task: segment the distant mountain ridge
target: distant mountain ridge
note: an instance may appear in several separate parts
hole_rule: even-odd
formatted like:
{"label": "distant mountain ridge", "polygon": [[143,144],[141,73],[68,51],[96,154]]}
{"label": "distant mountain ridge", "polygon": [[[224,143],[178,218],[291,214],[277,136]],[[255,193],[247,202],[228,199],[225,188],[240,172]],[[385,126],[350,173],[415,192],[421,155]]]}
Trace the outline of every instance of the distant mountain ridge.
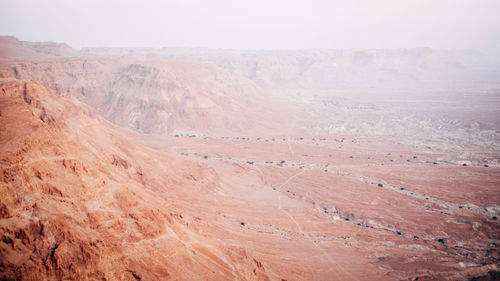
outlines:
{"label": "distant mountain ridge", "polygon": [[[437,90],[483,89],[500,88],[500,63],[475,50],[437,50],[429,48],[382,49],[314,49],[292,50],[242,50],[168,47],[160,48],[134,48],[100,47],[84,48],[78,51],[65,44],[45,42],[37,43],[19,41],[15,37],[3,36],[0,40],[0,59],[40,59],[83,56],[126,57],[144,60],[189,60],[213,62],[225,70],[248,78],[264,89],[276,92],[299,92],[306,95],[321,93],[329,95],[339,91],[366,91],[371,92],[432,89]],[[13,52],[14,47],[18,50]]]}
{"label": "distant mountain ridge", "polygon": [[402,49],[324,49],[247,51],[199,48],[84,48],[80,53],[92,56],[126,56],[144,59],[167,60],[192,60],[211,61],[228,71],[242,75],[252,80],[265,89],[276,91],[299,91],[309,94],[313,93],[352,90],[375,91],[398,90],[416,90],[424,88],[443,89],[480,88],[486,85],[500,87],[500,64],[480,52],[472,50],[435,50],[428,48]]}
{"label": "distant mountain ridge", "polygon": [[64,43],[46,42],[33,42],[21,41],[12,36],[0,36],[0,60],[11,59],[32,60],[36,60],[60,57],[74,57],[81,56],[81,53],[75,49]]}

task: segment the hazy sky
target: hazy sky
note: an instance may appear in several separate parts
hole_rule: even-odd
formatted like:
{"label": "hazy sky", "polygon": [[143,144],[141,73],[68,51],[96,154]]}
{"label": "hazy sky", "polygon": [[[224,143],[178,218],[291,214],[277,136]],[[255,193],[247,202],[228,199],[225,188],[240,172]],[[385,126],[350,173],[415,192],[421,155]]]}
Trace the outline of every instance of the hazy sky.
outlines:
{"label": "hazy sky", "polygon": [[13,35],[22,40],[33,41],[52,41],[65,42],[76,48],[88,46],[154,46],[198,46],[245,49],[296,48],[402,47],[463,48],[477,49],[500,59],[500,0],[361,0],[331,1],[307,0],[302,1],[288,0],[217,0],[213,1],[173,0],[158,1],[146,0],[137,1],[123,0],[89,0],[81,1],[59,0],[0,0],[0,35]]}

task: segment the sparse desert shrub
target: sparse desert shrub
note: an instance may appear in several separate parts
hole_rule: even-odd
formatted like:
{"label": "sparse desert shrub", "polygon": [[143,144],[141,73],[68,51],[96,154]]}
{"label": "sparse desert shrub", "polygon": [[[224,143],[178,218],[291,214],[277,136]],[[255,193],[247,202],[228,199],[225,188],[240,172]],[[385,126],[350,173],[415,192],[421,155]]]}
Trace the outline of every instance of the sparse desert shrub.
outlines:
{"label": "sparse desert shrub", "polygon": [[445,243],[445,239],[443,238],[439,238],[437,239],[436,240],[436,241],[444,245]]}
{"label": "sparse desert shrub", "polygon": [[383,187],[383,184],[380,183],[376,186],[380,187]]}

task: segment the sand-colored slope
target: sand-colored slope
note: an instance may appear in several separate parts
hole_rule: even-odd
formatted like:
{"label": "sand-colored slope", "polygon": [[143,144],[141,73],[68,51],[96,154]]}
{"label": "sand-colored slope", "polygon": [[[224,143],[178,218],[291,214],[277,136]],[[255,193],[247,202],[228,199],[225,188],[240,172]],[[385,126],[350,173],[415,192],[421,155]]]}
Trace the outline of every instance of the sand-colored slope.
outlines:
{"label": "sand-colored slope", "polygon": [[[283,267],[301,261],[299,268],[302,278],[317,280],[318,276],[331,276],[344,271],[362,280],[379,278],[378,271],[397,280],[465,280],[497,272],[499,255],[498,238],[498,216],[500,209],[498,205],[498,168],[483,166],[481,162],[472,162],[467,167],[453,161],[458,155],[440,153],[429,149],[422,150],[394,143],[389,138],[358,136],[330,136],[270,138],[263,137],[255,138],[212,138],[184,136],[166,141],[157,141],[154,146],[160,150],[171,150],[188,159],[196,159],[213,167],[219,176],[207,196],[197,199],[189,189],[175,201],[197,201],[196,208],[185,210],[196,214],[198,206],[216,206],[216,221],[225,221],[233,224],[234,241],[248,241],[264,263],[271,262],[274,272],[285,273]],[[309,263],[305,261],[304,255],[318,267],[313,269],[316,275],[310,273]],[[266,238],[269,242],[263,249],[260,240]],[[233,165],[234,169],[226,169],[227,164]],[[332,277],[325,280],[346,280]],[[204,181],[195,177],[192,181]]]}

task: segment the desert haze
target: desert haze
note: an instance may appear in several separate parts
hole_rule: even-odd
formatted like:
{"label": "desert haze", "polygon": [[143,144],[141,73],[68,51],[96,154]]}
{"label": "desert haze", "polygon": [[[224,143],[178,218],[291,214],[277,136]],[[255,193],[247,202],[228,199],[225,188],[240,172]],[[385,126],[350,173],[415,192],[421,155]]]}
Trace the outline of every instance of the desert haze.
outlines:
{"label": "desert haze", "polygon": [[100,47],[75,49],[64,43],[22,41],[7,35],[0,38],[0,280],[410,280],[499,280],[500,272],[500,63],[478,51],[423,48],[353,49],[239,50],[209,48],[134,48]]}

